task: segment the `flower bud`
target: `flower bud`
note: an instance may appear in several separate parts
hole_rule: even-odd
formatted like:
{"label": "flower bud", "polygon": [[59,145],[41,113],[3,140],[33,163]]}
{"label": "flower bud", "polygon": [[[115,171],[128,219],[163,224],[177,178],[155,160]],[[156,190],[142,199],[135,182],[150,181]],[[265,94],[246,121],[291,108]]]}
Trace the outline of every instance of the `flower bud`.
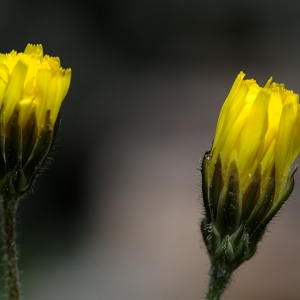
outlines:
{"label": "flower bud", "polygon": [[55,57],[43,56],[43,50],[42,45],[34,45],[28,44],[23,54],[13,51],[8,54],[0,54],[0,195],[5,192],[18,197],[24,193],[30,188],[46,158],[53,143],[55,133],[59,124],[59,113],[61,104],[65,97],[69,88],[71,76],[71,70],[61,68],[59,58]]}
{"label": "flower bud", "polygon": [[214,139],[211,150],[204,155],[201,168],[202,176],[202,187],[205,215],[201,225],[202,234],[212,262],[217,261],[225,261],[228,267],[234,270],[244,261],[250,259],[254,254],[267,225],[290,195],[294,184],[294,172],[289,171],[300,150],[300,109],[298,95],[286,89],[283,84],[272,83],[272,77],[263,88],[258,86],[254,80],[243,80],[245,74],[241,72],[237,77],[220,113]]}

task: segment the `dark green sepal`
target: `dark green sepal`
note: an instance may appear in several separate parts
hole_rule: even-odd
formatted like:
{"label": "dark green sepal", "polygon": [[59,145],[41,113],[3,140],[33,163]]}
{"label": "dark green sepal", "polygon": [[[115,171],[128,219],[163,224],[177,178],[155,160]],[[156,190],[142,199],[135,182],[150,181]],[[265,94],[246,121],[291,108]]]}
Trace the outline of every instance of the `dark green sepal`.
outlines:
{"label": "dark green sepal", "polygon": [[295,174],[298,169],[298,165],[297,167],[296,165],[293,171],[290,175],[287,183],[286,188],[284,192],[281,196],[272,206],[268,212],[268,213],[264,218],[263,223],[269,223],[271,220],[279,210],[285,201],[288,199],[292,192],[294,187],[294,181],[295,183],[294,176]]}
{"label": "dark green sepal", "polygon": [[256,229],[251,232],[250,236],[250,240],[251,242],[249,246],[251,250],[252,251],[256,251],[257,245],[262,238],[264,234],[267,227],[268,223],[266,223],[262,222]]}
{"label": "dark green sepal", "polygon": [[229,239],[229,236],[226,236],[224,239],[224,246],[226,250],[224,251],[226,258],[228,262],[231,262],[235,260],[235,253],[234,248]]}
{"label": "dark green sepal", "polygon": [[208,219],[204,218],[203,219],[200,224],[200,229],[202,234],[203,240],[207,249],[210,254],[212,253],[211,248],[211,238],[210,231],[208,227],[207,220]]}
{"label": "dark green sepal", "polygon": [[235,252],[235,259],[232,263],[232,265],[233,269],[237,269],[242,263],[248,260],[253,257],[256,252],[257,248],[257,243],[251,241],[249,234],[246,232],[244,232],[240,240]]}
{"label": "dark green sepal", "polygon": [[243,262],[249,259],[250,258],[249,255],[250,252],[249,247],[249,236],[248,234],[244,232],[238,241],[236,241],[237,243],[235,246],[235,260],[233,261],[235,264],[235,268],[236,268]]}
{"label": "dark green sepal", "polygon": [[2,114],[3,108],[3,103],[2,106],[0,110],[0,191],[2,190],[2,186],[6,185],[5,184],[5,177],[7,173],[6,164],[5,145],[5,134],[3,126],[3,118]]}
{"label": "dark green sepal", "polygon": [[211,205],[210,195],[210,191],[209,174],[209,163],[211,158],[211,154],[210,152],[206,152],[202,160],[201,166],[202,182],[202,194],[204,206],[205,215],[208,223],[211,223],[213,219],[213,213]]}
{"label": "dark green sepal", "polygon": [[242,223],[236,231],[231,235],[230,235],[229,239],[230,241],[233,245],[237,245],[239,242],[241,238],[243,233],[244,233],[244,223]]}
{"label": "dark green sepal", "polygon": [[52,145],[53,139],[53,130],[50,125],[50,111],[46,117],[45,124],[38,137],[37,138],[36,142],[30,157],[29,158],[23,168],[23,171],[25,175],[27,182],[26,186],[24,188],[24,192],[31,185],[34,180],[44,161]]}
{"label": "dark green sepal", "polygon": [[204,241],[207,249],[210,255],[214,255],[212,254],[219,250],[221,242],[221,238],[219,233],[214,223],[212,223],[208,224],[206,218],[204,218],[201,223],[201,230],[203,238]]}
{"label": "dark green sepal", "polygon": [[288,198],[291,194],[293,190],[294,184],[294,176],[298,168],[298,166],[296,166],[294,170],[289,177],[286,187],[285,191],[281,196],[275,203],[272,202],[266,214],[259,223],[256,228],[252,232],[251,236],[251,240],[255,241],[257,243],[260,241],[265,231],[267,226],[272,219],[275,215],[280,209],[283,204]]}
{"label": "dark green sepal", "polygon": [[36,114],[36,110],[33,110],[30,115],[26,123],[23,127],[22,130],[22,165],[24,166],[28,160],[32,153],[37,138],[37,134],[38,130],[37,131]]}
{"label": "dark green sepal", "polygon": [[217,214],[218,204],[221,191],[222,191],[223,185],[222,168],[222,164],[220,154],[215,165],[212,181],[212,183],[210,187],[210,197],[211,207],[213,214],[213,218],[215,221]]}
{"label": "dark green sepal", "polygon": [[224,184],[222,191],[221,191],[218,203],[218,208],[216,216],[216,225],[219,231],[222,238],[226,235],[227,227],[227,217],[228,217],[227,213],[227,209],[229,205],[228,188],[228,182],[227,180]]}
{"label": "dark green sepal", "polygon": [[249,185],[243,197],[243,204],[241,220],[243,221],[248,219],[252,212],[255,204],[256,203],[258,202],[259,194],[260,194],[261,174],[261,168],[260,164],[253,176],[252,175],[253,179]]}
{"label": "dark green sepal", "polygon": [[224,250],[224,254],[226,258],[227,263],[230,267],[233,271],[234,270],[243,262],[249,259],[256,253],[250,250],[249,245],[251,244],[249,235],[245,230],[244,226],[242,224],[235,235],[225,237],[222,243],[222,247]]}
{"label": "dark green sepal", "polygon": [[21,128],[18,121],[19,117],[19,109],[15,108],[12,115],[9,120],[6,126],[5,131],[5,147],[6,165],[6,169],[8,172],[12,172],[21,159],[21,139],[22,141],[21,132]]}
{"label": "dark green sepal", "polygon": [[251,214],[245,223],[245,226],[250,233],[254,232],[258,227],[261,223],[273,202],[275,190],[275,169],[274,166],[270,176],[268,180],[268,183],[261,192],[258,200]]}
{"label": "dark green sepal", "polygon": [[223,236],[230,235],[235,232],[238,228],[240,224],[242,209],[242,197],[239,184],[239,173],[236,165],[236,161],[234,161],[230,164],[228,172],[228,176],[224,183],[223,188],[220,194],[216,218],[217,226],[218,230],[221,234],[222,238]]}
{"label": "dark green sepal", "polygon": [[220,251],[221,238],[220,233],[219,233],[217,228],[214,223],[211,223],[210,226],[211,233],[212,239],[211,243],[212,245],[212,250],[216,252]]}

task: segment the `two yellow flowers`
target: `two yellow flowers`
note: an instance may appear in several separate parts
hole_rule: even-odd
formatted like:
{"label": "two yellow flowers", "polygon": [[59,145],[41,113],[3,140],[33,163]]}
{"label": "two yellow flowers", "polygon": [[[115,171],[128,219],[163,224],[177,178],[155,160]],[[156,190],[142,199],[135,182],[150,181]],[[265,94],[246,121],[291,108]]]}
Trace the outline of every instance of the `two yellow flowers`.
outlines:
{"label": "two yellow flowers", "polygon": [[61,105],[69,89],[71,77],[71,70],[61,68],[59,57],[44,56],[42,45],[34,45],[28,44],[23,54],[13,51],[8,54],[0,54],[0,195],[7,187],[11,194],[21,195],[30,187],[35,178],[38,171],[43,164],[52,145],[57,121]]}

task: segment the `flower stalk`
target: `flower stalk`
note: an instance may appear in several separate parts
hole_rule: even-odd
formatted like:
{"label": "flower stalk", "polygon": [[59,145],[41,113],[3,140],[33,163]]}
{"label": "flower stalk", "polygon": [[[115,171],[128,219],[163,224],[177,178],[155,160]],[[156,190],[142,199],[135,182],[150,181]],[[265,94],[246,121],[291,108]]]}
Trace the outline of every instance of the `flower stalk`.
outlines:
{"label": "flower stalk", "polygon": [[240,72],[221,110],[212,147],[203,157],[201,166],[202,180],[202,195],[204,206],[204,218],[201,223],[201,230],[211,263],[210,281],[206,300],[218,300],[228,285],[232,274],[242,263],[250,259],[256,252],[258,243],[261,239],[268,224],[291,194],[294,184],[294,175],[297,169],[290,173],[290,169],[300,150],[300,113],[299,96],[291,91],[286,90],[283,84],[272,83],[272,77],[263,88],[258,86],[254,80],[244,80],[245,73]]}
{"label": "flower stalk", "polygon": [[209,272],[210,278],[206,300],[216,300],[220,299],[221,296],[230,282],[230,281],[233,271],[221,262],[219,263],[213,263]]}
{"label": "flower stalk", "polygon": [[8,293],[8,299],[13,300],[20,300],[21,298],[20,286],[18,264],[18,258],[16,244],[16,212],[18,204],[18,199],[12,198],[8,195],[4,195],[2,198],[2,228],[3,232],[2,233],[4,241],[4,253],[5,251],[4,261],[6,272],[6,286]]}

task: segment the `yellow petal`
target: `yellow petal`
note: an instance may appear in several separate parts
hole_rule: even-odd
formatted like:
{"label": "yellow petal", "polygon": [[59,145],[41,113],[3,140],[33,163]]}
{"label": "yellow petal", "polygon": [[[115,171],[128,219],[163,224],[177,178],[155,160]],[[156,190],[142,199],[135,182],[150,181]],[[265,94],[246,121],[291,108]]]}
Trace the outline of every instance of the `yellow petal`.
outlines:
{"label": "yellow petal", "polygon": [[50,109],[52,122],[55,123],[58,114],[62,103],[69,88],[70,84],[71,77],[71,73],[69,69],[65,70],[59,69],[57,77],[56,76],[57,84],[56,95],[53,95],[53,101],[47,101],[48,104],[49,102],[48,108]]}
{"label": "yellow petal", "polygon": [[34,45],[30,44],[28,44],[25,49],[24,52],[24,54],[32,55],[33,54],[39,54],[42,58],[43,56],[43,48],[41,44]]}
{"label": "yellow petal", "polygon": [[[223,121],[224,123],[221,130],[220,129],[220,134],[218,138],[214,140],[212,148],[214,153],[220,153],[222,148],[223,153],[230,151],[226,145],[232,145],[236,138],[236,130],[233,134],[229,135],[230,132],[235,123],[239,123],[242,118],[242,114],[240,114],[241,108],[243,105],[249,90],[248,86],[246,84],[242,84],[238,90],[235,96],[236,101],[227,104],[226,111],[221,111],[221,116],[226,122]],[[216,160],[217,155],[213,154],[213,160]],[[227,140],[231,138],[231,141]],[[237,128],[237,126],[234,127]]]}
{"label": "yellow petal", "polygon": [[16,104],[19,102],[22,96],[23,88],[25,79],[27,72],[28,67],[21,61],[18,61],[13,71],[11,76],[11,80],[8,83],[6,92],[4,96],[4,105],[5,105],[4,109],[2,113],[3,116],[4,126],[5,127],[11,116]]}
{"label": "yellow petal", "polygon": [[[292,138],[293,143],[293,147],[291,152],[290,163],[291,164],[294,162],[300,151],[300,107],[298,104],[297,107],[297,114],[294,128],[293,135],[293,140]],[[297,98],[299,98],[298,96],[297,94]]]}
{"label": "yellow petal", "polygon": [[239,89],[245,75],[243,72],[240,72],[240,73],[237,77],[230,91],[228,96],[223,105],[220,113],[217,125],[215,137],[214,142],[214,144],[218,144],[217,143],[224,125],[224,123],[227,118],[228,112],[231,107],[235,95]]}
{"label": "yellow petal", "polygon": [[291,151],[293,133],[296,120],[295,107],[295,102],[290,99],[287,99],[284,104],[283,108],[280,122],[278,130],[278,133],[275,145],[274,153],[275,157],[275,168],[276,172],[275,176],[276,184],[276,191],[275,198],[284,186],[287,179],[290,167],[288,160],[290,151]]}
{"label": "yellow petal", "polygon": [[246,169],[253,167],[258,150],[264,138],[266,132],[268,128],[268,110],[270,95],[267,91],[261,90],[257,96],[245,120],[240,132],[237,142],[237,153],[238,157],[239,165],[241,172],[247,172]]}

